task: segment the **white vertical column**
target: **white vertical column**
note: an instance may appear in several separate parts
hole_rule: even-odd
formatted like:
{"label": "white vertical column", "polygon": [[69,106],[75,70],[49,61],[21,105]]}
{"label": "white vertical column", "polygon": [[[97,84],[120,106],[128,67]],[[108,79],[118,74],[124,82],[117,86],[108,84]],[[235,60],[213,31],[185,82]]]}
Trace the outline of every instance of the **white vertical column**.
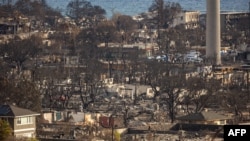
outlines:
{"label": "white vertical column", "polygon": [[220,56],[221,41],[220,16],[220,0],[206,0],[207,9],[206,24],[206,57],[214,60],[216,65],[220,65],[221,63],[221,54]]}

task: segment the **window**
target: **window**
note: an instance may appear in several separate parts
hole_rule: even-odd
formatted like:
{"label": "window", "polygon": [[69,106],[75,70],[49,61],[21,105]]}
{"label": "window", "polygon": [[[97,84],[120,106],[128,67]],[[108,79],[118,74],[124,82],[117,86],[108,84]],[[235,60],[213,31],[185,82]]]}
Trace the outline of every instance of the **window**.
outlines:
{"label": "window", "polygon": [[31,124],[32,124],[32,117],[30,116],[28,117],[21,117],[17,118],[17,125]]}

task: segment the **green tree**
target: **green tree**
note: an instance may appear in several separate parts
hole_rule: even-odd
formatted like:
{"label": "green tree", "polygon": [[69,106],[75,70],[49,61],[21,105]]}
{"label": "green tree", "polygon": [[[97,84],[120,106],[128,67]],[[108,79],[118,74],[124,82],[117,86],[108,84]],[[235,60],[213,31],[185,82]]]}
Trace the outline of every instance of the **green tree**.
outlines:
{"label": "green tree", "polygon": [[6,139],[10,136],[12,131],[11,127],[10,127],[8,122],[4,120],[0,119],[0,140],[5,140]]}

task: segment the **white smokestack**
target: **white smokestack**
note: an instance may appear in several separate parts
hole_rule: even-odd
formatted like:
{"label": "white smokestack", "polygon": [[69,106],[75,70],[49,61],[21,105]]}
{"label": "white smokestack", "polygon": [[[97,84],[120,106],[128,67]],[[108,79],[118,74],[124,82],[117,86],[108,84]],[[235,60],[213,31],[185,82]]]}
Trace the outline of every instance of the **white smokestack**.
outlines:
{"label": "white smokestack", "polygon": [[216,62],[212,62],[215,63],[217,65],[221,65],[221,57],[220,53],[221,43],[221,38],[220,19],[220,0],[206,0],[207,7],[206,26],[206,56],[208,59],[212,59]]}

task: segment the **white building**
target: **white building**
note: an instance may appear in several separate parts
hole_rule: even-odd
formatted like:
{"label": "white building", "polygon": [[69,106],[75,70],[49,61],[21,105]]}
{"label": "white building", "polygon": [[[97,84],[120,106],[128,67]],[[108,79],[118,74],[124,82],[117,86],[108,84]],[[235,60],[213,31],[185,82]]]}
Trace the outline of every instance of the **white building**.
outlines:
{"label": "white building", "polygon": [[196,28],[198,27],[200,12],[196,11],[184,11],[180,12],[180,13],[176,15],[175,19],[173,21],[172,27],[174,27],[178,25],[182,25],[181,24],[185,25],[186,30],[187,29],[188,29],[192,28],[190,29]]}

